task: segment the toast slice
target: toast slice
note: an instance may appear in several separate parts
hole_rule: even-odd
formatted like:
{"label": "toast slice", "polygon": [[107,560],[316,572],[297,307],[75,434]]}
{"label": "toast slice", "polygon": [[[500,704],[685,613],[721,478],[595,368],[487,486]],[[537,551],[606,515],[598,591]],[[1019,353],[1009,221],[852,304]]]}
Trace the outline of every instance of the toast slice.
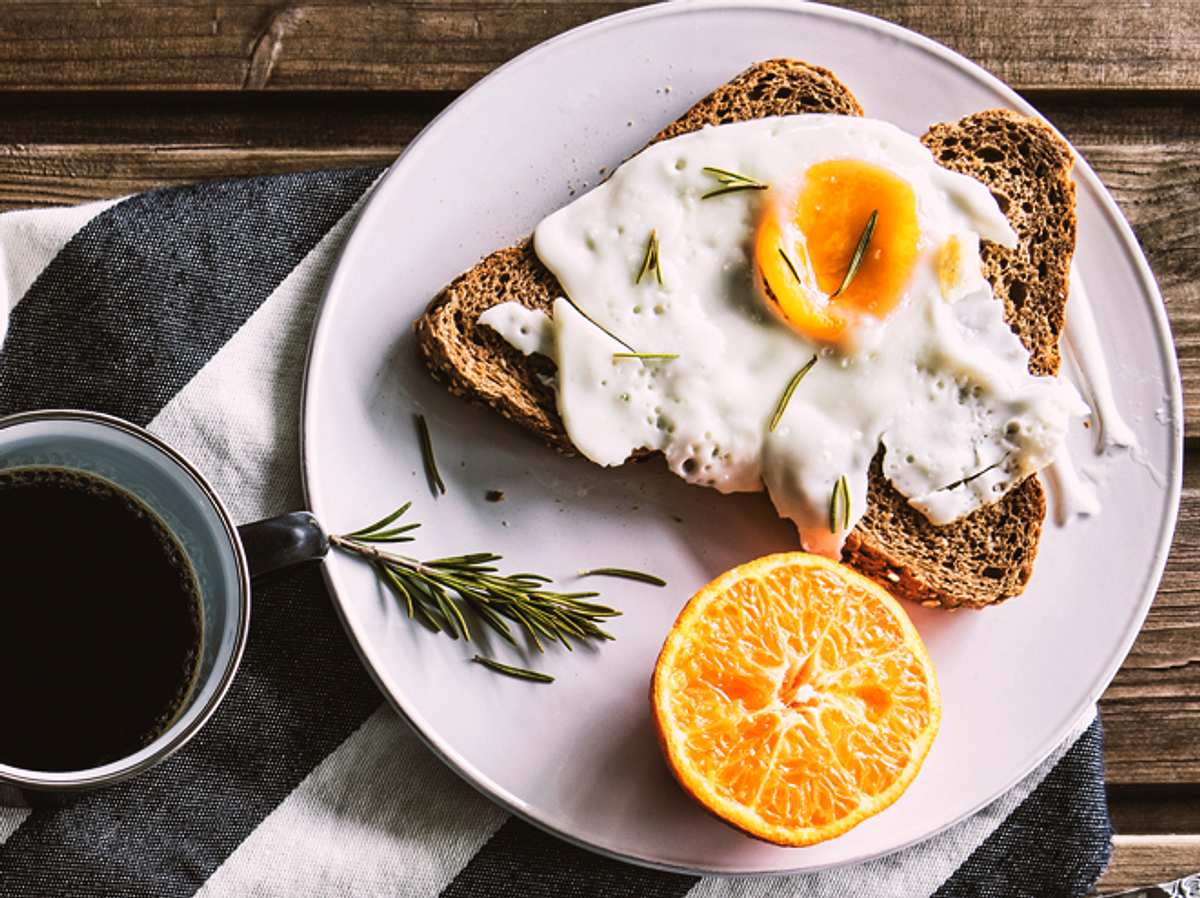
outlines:
{"label": "toast slice", "polygon": [[[1073,160],[1069,146],[1042,122],[1005,110],[987,110],[955,122],[933,125],[921,139],[943,167],[972,176],[989,187],[1019,238],[1012,251],[982,240],[983,271],[1005,308],[1005,318],[1030,353],[1029,370],[1035,374],[1056,374],[1060,365],[1059,344],[1064,321],[1070,266],[1076,238],[1075,186],[1070,176]],[[980,607],[1020,594],[1030,578],[1046,511],[1046,497],[1039,478],[1031,476],[997,502],[947,526],[934,526],[882,477],[880,455],[870,471],[867,513],[847,538],[842,559],[863,574],[886,584],[893,593],[928,605]]]}
{"label": "toast slice", "polygon": [[[433,301],[415,325],[419,345],[430,373],[454,394],[483,402],[568,455],[575,452],[558,417],[554,391],[539,378],[549,371],[511,347],[490,328],[476,326],[482,311],[509,300],[549,314],[554,299],[564,293],[555,278],[538,260],[529,238],[516,245],[494,252],[452,282]],[[848,89],[829,71],[800,61],[778,60],[761,61],[699,101],[680,118],[656,135],[652,143],[712,125],[779,115],[806,113],[835,113],[862,116],[862,109]]]}
{"label": "toast slice", "polygon": [[[1058,371],[1058,337],[1062,327],[1075,226],[1070,150],[1050,129],[1039,122],[999,109],[935,126],[923,138],[941,164],[976,177],[991,188],[1018,235],[1019,245],[1012,251],[984,242],[984,271],[1005,304],[1007,320],[1031,352],[1030,370],[1040,374]],[[1020,593],[1030,576],[1047,504],[1038,478],[1030,477],[1001,500],[949,525],[937,528],[909,504],[882,475],[880,455],[871,470],[867,513],[847,539],[842,559],[904,598],[932,605],[982,607]],[[549,313],[553,300],[563,292],[555,277],[539,262],[529,239],[490,254],[438,294],[414,326],[428,371],[454,394],[485,403],[563,453],[575,452],[556,413],[554,390],[541,379],[552,370],[552,363],[522,354],[476,320],[485,309],[509,300]],[[710,125],[770,116],[814,112],[862,115],[861,107],[848,89],[829,71],[790,59],[760,62],[702,99],[654,138],[655,142]]]}

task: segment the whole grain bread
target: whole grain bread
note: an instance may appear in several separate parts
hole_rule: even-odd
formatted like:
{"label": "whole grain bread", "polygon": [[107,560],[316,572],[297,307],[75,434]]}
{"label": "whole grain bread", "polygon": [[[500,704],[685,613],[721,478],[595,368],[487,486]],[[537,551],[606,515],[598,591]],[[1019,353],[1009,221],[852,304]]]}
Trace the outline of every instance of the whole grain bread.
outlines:
{"label": "whole grain bread", "polygon": [[[1006,319],[1031,352],[1030,370],[1040,374],[1056,372],[1075,226],[1070,150],[1049,128],[1037,121],[1002,110],[989,110],[956,122],[933,126],[923,139],[943,166],[974,176],[992,189],[1020,240],[1012,251],[983,242],[984,271],[1005,304]],[[982,607],[1020,593],[1030,577],[1047,505],[1039,479],[1030,477],[999,501],[947,526],[935,527],[900,495],[882,474],[880,453],[871,469],[867,513],[846,541],[843,560],[904,598],[932,605]],[[430,375],[446,384],[452,393],[485,403],[566,454],[574,451],[557,415],[554,392],[542,379],[553,366],[522,354],[477,320],[483,310],[509,300],[547,312],[562,289],[552,274],[539,262],[529,240],[492,253],[447,286],[413,325]],[[655,137],[653,143],[710,125],[770,116],[816,112],[862,115],[861,107],[848,89],[829,71],[794,60],[771,60],[757,64],[705,97]]]}
{"label": "whole grain bread", "polygon": [[[933,125],[922,139],[942,166],[972,176],[989,187],[1017,234],[1019,243],[1012,251],[984,240],[981,247],[984,273],[1005,305],[1005,318],[1030,353],[1029,369],[1036,374],[1055,374],[1060,367],[1059,340],[1064,321],[1070,266],[1076,238],[1075,189],[1070,173],[1073,162],[1070,148],[1044,123],[1006,110],[987,110],[951,123]],[[950,526],[936,527],[910,505],[881,474],[881,456],[876,458],[869,482],[867,512],[846,540],[842,559],[861,572],[887,585],[894,593],[929,605],[981,607],[1020,594],[1031,576],[1046,509],[1046,497],[1038,477],[1030,477],[995,504],[981,508]]]}
{"label": "whole grain bread", "polygon": [[[572,454],[574,450],[558,418],[553,389],[542,382],[538,365],[510,346],[490,328],[477,326],[478,316],[489,307],[509,300],[549,313],[553,300],[563,292],[555,277],[538,260],[529,238],[516,245],[492,253],[441,291],[415,325],[419,345],[430,373],[454,394],[484,402],[509,419],[525,427],[562,452]],[[799,61],[779,59],[759,62],[696,103],[686,113],[655,136],[652,143],[712,125],[780,115],[816,112],[861,115],[863,110],[848,89],[828,70]]]}

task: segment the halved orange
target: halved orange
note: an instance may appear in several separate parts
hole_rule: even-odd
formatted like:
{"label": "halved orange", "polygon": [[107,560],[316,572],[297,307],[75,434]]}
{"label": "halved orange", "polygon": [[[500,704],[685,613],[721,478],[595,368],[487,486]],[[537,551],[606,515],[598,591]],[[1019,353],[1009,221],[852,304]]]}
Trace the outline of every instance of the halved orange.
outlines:
{"label": "halved orange", "polygon": [[755,837],[780,845],[805,846],[835,837],[892,804],[914,779],[939,729],[941,705],[934,669],[919,635],[899,603],[880,586],[835,561],[803,552],[769,555],[730,570],[700,590],[683,609],[666,640],[654,672],[651,695],[660,741],[671,769],[683,788],[719,817]]}

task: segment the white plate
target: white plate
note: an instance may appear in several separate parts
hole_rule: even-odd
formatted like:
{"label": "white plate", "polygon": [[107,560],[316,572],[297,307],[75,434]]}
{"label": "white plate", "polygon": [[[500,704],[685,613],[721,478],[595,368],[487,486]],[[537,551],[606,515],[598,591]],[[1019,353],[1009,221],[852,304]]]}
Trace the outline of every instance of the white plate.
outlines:
{"label": "white plate", "polygon": [[[917,781],[893,807],[830,843],[803,849],[779,849],[747,838],[708,816],[676,787],[659,755],[646,695],[653,660],[678,610],[695,589],[737,562],[796,546],[794,534],[761,495],[726,496],[687,486],[654,463],[609,470],[559,456],[488,410],[449,397],[418,364],[410,325],[437,290],[488,252],[526,235],[539,219],[597,181],[698,98],[757,60],[787,55],[829,67],[849,85],[868,112],[919,134],[929,124],[997,105],[1033,112],[1014,92],[972,64],[929,40],[868,17],[810,4],[664,4],[597,21],[539,46],[493,73],[456,101],[419,136],[378,186],[348,242],[320,313],[308,364],[303,428],[304,470],[309,503],[328,528],[352,530],[409,498],[422,528],[412,549],[426,557],[477,550],[500,551],[509,570],[538,570],[573,584],[573,571],[609,564],[658,572],[671,583],[663,590],[619,580],[591,580],[625,615],[611,626],[617,640],[600,648],[522,659],[502,645],[485,645],[503,660],[534,664],[559,678],[551,687],[514,681],[467,662],[477,648],[433,635],[408,620],[365,565],[334,554],[325,570],[348,630],[383,691],[436,752],[467,780],[512,811],[575,842],[622,858],[686,871],[731,873],[807,871],[872,857],[921,840],[995,798],[1048,755],[1107,685],[1139,629],[1160,576],[1177,511],[1181,465],[1181,398],[1175,358],[1160,296],[1128,226],[1090,168],[1079,164],[1079,264],[1093,296],[1119,399],[1143,443],[1149,468],[1124,459],[1113,464],[1102,492],[1103,514],[1045,534],[1033,581],[1024,596],[986,612],[953,614],[910,608],[939,671],[945,704],[942,730]],[[417,409],[428,417],[448,492],[435,501],[426,486],[412,416]],[[484,501],[493,487],[506,493],[502,503]],[[1076,456],[1089,452],[1082,430]]]}

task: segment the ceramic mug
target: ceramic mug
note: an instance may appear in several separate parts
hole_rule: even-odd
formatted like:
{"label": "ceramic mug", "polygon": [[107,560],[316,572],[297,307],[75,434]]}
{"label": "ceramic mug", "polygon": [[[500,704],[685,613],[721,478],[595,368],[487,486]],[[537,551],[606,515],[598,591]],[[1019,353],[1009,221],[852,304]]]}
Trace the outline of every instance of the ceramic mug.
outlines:
{"label": "ceramic mug", "polygon": [[77,410],[46,410],[0,418],[0,470],[30,466],[47,466],[78,470],[101,476],[142,500],[168,527],[189,556],[200,586],[204,624],[197,681],[188,702],[173,724],[140,750],[123,758],[87,770],[52,772],[17,768],[0,763],[0,804],[23,806],[56,801],[72,793],[115,783],[152,768],[183,746],[210,718],[229,689],[243,653],[250,625],[251,579],[289,565],[322,557],[328,551],[328,540],[310,513],[298,512],[236,528],[216,492],[184,457],[144,429],[112,416]]}

